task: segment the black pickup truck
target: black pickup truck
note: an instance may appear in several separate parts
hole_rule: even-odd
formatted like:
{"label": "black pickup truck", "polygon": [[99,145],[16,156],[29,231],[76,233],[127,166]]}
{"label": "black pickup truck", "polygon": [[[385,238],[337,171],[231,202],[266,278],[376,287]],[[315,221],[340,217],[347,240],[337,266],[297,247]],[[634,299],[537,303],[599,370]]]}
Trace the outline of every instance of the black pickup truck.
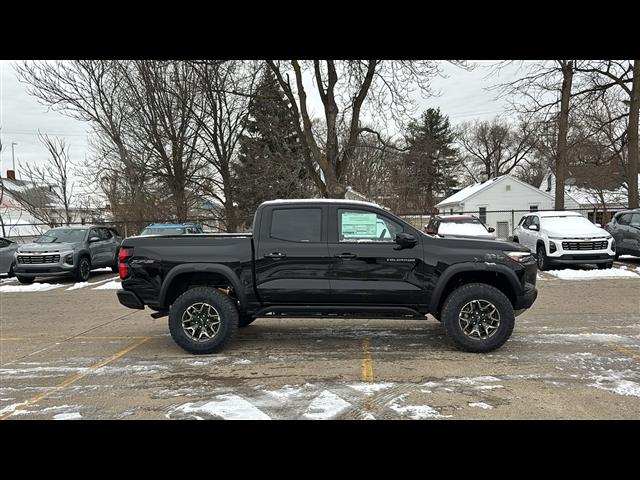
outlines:
{"label": "black pickup truck", "polygon": [[123,241],[119,254],[122,288],[117,293],[120,303],[130,308],[143,309],[145,305],[156,311],[152,316],[158,318],[168,314],[171,335],[178,345],[194,354],[218,352],[233,337],[239,327],[247,326],[258,317],[309,317],[424,318],[430,314],[443,323],[449,338],[459,348],[474,352],[487,352],[502,346],[512,334],[515,317],[533,304],[536,298],[536,262],[528,249],[515,243],[490,240],[431,237],[373,203],[344,200],[275,200],[261,204],[254,215],[253,234],[208,234],[131,237]]}

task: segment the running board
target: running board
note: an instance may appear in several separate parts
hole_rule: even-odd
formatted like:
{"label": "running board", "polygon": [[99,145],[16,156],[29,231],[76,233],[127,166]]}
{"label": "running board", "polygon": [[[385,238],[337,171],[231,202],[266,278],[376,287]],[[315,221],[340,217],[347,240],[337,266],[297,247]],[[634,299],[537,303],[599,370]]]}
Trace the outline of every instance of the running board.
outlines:
{"label": "running board", "polygon": [[302,317],[333,316],[360,318],[364,316],[368,318],[416,318],[425,319],[427,314],[422,314],[413,308],[407,307],[379,306],[357,306],[351,305],[337,306],[315,305],[303,305],[299,306],[287,305],[280,306],[276,305],[267,307],[263,307],[251,315],[257,317]]}
{"label": "running board", "polygon": [[170,313],[167,311],[160,311],[150,314],[151,317],[155,319],[161,318],[168,315]]}

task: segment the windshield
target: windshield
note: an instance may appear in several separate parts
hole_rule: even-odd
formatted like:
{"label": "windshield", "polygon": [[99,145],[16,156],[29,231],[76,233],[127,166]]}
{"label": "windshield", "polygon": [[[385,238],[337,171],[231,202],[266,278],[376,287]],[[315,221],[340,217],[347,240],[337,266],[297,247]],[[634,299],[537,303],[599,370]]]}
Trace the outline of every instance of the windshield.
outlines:
{"label": "windshield", "polygon": [[584,231],[592,231],[596,226],[583,216],[559,216],[557,217],[543,217],[540,219],[541,227],[548,230],[559,231],[570,233],[580,233]]}
{"label": "windshield", "polygon": [[147,227],[142,231],[141,235],[172,235],[185,234],[185,228],[179,227]]}
{"label": "windshield", "polygon": [[68,242],[71,243],[83,241],[87,229],[81,229],[57,228],[48,231],[33,242],[38,243],[64,243]]}
{"label": "windshield", "polygon": [[489,234],[483,224],[477,220],[463,220],[465,221],[443,222],[442,221],[438,229],[438,234],[461,235],[465,235],[474,236],[483,235],[485,236]]}

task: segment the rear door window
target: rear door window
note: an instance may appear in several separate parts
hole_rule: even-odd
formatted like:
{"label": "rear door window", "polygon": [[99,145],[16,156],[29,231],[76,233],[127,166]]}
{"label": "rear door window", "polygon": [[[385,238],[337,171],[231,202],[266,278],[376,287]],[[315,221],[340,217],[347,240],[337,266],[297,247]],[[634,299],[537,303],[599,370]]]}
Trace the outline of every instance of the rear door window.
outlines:
{"label": "rear door window", "polygon": [[322,212],[321,208],[281,208],[283,209],[273,209],[271,222],[270,237],[274,239],[295,242],[321,242]]}

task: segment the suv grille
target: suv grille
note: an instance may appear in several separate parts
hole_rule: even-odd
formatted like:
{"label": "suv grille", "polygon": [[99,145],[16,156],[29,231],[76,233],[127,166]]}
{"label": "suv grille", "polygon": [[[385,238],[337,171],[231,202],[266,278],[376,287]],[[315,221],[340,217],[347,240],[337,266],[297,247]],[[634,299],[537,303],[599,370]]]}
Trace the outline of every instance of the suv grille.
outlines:
{"label": "suv grille", "polygon": [[605,239],[605,241],[600,241],[578,242],[562,242],[562,246],[564,250],[603,250],[607,248],[608,243]]}
{"label": "suv grille", "polygon": [[22,255],[18,255],[18,263],[23,264],[44,264],[48,263],[51,264],[55,263],[59,263],[60,259],[59,253],[54,255],[36,255],[30,256]]}

